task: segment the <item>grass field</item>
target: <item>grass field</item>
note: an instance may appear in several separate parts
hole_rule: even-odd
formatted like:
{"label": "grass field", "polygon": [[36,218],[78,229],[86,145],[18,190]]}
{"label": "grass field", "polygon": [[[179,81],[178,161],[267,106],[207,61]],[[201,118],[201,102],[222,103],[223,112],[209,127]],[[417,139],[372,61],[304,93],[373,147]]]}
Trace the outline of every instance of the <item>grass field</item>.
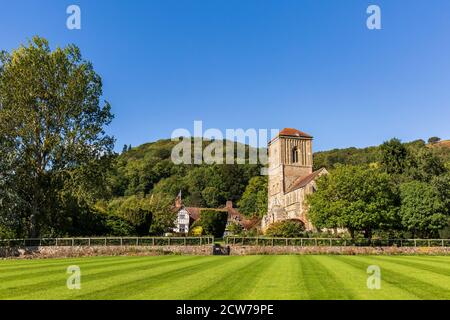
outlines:
{"label": "grass field", "polygon": [[[290,256],[185,256],[127,257],[97,257],[70,259],[32,260],[8,260],[0,261],[0,299],[450,299],[450,256]],[[381,269],[381,290],[368,290],[366,283],[368,276],[366,270],[369,265],[378,265]],[[69,276],[66,272],[69,265],[78,265],[81,270],[81,290],[68,290],[65,282]]]}

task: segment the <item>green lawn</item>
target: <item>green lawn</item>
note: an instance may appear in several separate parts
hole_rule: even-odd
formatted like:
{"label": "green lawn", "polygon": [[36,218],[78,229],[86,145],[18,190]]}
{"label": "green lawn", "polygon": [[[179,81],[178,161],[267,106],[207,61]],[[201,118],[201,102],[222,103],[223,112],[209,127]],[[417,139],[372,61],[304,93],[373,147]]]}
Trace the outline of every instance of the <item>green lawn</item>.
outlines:
{"label": "green lawn", "polygon": [[[145,257],[101,257],[41,260],[0,260],[0,299],[450,299],[450,256],[299,256],[167,256]],[[69,276],[66,272],[69,265],[78,265],[81,269],[81,290],[68,290],[65,282]],[[378,265],[381,269],[381,290],[368,290],[366,283],[368,276],[366,270],[369,265]]]}

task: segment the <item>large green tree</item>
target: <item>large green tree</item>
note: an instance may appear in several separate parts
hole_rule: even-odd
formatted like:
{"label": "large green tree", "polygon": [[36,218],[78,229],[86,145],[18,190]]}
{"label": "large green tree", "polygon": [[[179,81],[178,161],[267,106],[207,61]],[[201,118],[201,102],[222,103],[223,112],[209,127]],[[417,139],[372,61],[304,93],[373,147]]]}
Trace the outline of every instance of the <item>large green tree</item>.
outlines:
{"label": "large green tree", "polygon": [[307,197],[307,201],[310,207],[309,212],[309,217],[314,226],[318,228],[347,228],[353,238],[356,231],[363,231],[366,238],[371,238],[372,230],[386,229],[395,227],[398,220],[396,213],[396,196],[390,181],[389,175],[376,169],[366,168],[358,166],[337,166],[329,175],[325,175],[319,178],[317,182],[317,191]]}
{"label": "large green tree", "polygon": [[438,236],[438,231],[448,225],[448,209],[445,201],[437,188],[430,184],[418,181],[413,181],[402,184],[400,188],[401,192],[401,206],[400,213],[402,223],[407,230],[413,233],[413,236],[428,237],[434,237]]}
{"label": "large green tree", "polygon": [[102,186],[105,176],[104,166],[108,165],[113,145],[113,139],[104,133],[104,128],[112,119],[109,103],[101,101],[102,93],[102,82],[100,77],[94,70],[92,64],[82,59],[79,49],[72,45],[51,50],[48,42],[44,38],[34,37],[29,43],[11,52],[1,52],[0,60],[0,144],[9,147],[10,162],[14,164],[12,193],[20,199],[21,207],[15,211],[23,217],[22,222],[29,237],[38,237],[49,224],[55,225],[66,219],[62,208],[65,203],[73,200],[86,202],[94,199],[98,193],[105,190]]}

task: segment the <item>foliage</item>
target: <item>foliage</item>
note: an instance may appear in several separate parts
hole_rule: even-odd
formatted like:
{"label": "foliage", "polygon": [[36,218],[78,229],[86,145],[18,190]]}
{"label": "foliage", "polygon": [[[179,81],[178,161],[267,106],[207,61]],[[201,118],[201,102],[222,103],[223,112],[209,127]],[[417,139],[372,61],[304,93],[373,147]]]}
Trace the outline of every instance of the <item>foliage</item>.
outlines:
{"label": "foliage", "polygon": [[347,228],[353,239],[355,231],[364,231],[366,236],[370,239],[372,231],[378,229],[395,228],[397,219],[396,208],[396,196],[394,188],[391,184],[389,175],[385,173],[381,173],[378,169],[366,168],[358,166],[339,166],[329,174],[319,178],[317,182],[317,192],[308,196],[307,201],[310,207],[309,212],[309,217],[312,223],[318,228]]}
{"label": "foliage", "polygon": [[448,210],[444,201],[436,188],[431,185],[424,182],[417,181],[413,181],[400,185],[401,203],[401,207],[400,212],[402,223],[405,228],[413,233],[413,235],[418,235],[422,237],[435,237],[438,235],[438,231],[448,225]]}
{"label": "foliage", "polygon": [[428,140],[428,143],[433,144],[439,142],[441,139],[439,137],[433,136],[434,137],[430,137]]}
{"label": "foliage", "polygon": [[237,204],[241,213],[247,216],[264,216],[267,212],[267,177],[258,176],[250,179],[250,180],[240,200]]}
{"label": "foliage", "polygon": [[198,225],[196,226],[192,228],[191,227],[190,234],[193,236],[202,236],[203,234],[203,230],[202,226]]}
{"label": "foliage", "polygon": [[201,226],[205,235],[211,235],[215,237],[222,237],[224,233],[228,217],[228,212],[220,210],[211,210],[205,209],[200,211],[200,219],[191,227]]}
{"label": "foliage", "polygon": [[243,228],[241,224],[236,222],[231,222],[227,225],[226,230],[227,230],[229,234],[234,235],[241,235],[243,231]]}
{"label": "foliage", "polygon": [[0,196],[8,202],[16,198],[18,207],[14,208],[13,220],[20,224],[19,229],[31,237],[48,234],[63,234],[69,231],[71,221],[64,215],[77,201],[83,208],[105,192],[104,183],[112,152],[113,139],[104,133],[104,127],[111,122],[110,104],[101,102],[102,90],[102,82],[90,63],[82,59],[79,49],[72,45],[51,51],[48,43],[44,38],[35,37],[26,46],[22,46],[11,53],[1,52],[0,59],[0,142],[2,149],[8,148],[8,164],[14,167],[12,183],[8,185],[7,195]]}
{"label": "foliage", "polygon": [[298,220],[286,220],[282,221],[276,222],[270,225],[265,234],[270,237],[296,238],[302,237],[305,227],[302,221]]}
{"label": "foliage", "polygon": [[392,174],[402,174],[405,170],[408,165],[407,163],[408,159],[408,151],[405,145],[403,145],[399,139],[394,138],[384,143],[380,146],[381,156],[381,165],[385,172]]}

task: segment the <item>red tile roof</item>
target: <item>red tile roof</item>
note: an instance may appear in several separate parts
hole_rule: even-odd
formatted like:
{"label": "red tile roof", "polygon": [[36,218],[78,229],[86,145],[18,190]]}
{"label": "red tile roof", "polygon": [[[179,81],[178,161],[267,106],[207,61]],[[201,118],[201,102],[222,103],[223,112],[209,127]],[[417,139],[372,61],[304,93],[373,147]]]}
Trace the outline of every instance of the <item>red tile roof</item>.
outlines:
{"label": "red tile roof", "polygon": [[294,128],[284,128],[279,132],[279,136],[290,136],[299,137],[312,138],[312,136],[306,133],[301,131]]}

